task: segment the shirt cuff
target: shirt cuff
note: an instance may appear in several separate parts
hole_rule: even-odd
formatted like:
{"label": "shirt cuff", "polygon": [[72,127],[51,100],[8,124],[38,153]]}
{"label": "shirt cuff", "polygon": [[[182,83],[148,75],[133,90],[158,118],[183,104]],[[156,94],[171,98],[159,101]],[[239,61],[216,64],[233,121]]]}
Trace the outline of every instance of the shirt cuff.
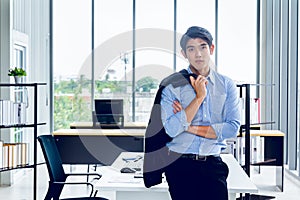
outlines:
{"label": "shirt cuff", "polygon": [[187,122],[187,118],[186,114],[184,110],[180,111],[178,114],[180,113],[181,119],[180,120],[182,124],[184,130],[187,131],[189,126],[190,126],[191,123]]}
{"label": "shirt cuff", "polygon": [[219,141],[223,141],[222,133],[223,125],[222,123],[218,123],[216,124],[212,124],[211,126],[214,130],[216,134],[218,142]]}

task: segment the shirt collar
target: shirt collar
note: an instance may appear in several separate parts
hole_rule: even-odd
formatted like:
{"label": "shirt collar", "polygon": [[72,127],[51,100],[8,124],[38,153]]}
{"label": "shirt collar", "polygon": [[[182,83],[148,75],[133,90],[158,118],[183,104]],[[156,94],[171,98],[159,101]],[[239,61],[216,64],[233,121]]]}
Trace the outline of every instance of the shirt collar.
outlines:
{"label": "shirt collar", "polygon": [[[210,81],[213,85],[215,82],[215,72],[211,67],[208,75],[207,77],[206,77],[208,81]],[[191,69],[190,68],[189,66],[187,70],[189,74],[192,74],[193,73]]]}

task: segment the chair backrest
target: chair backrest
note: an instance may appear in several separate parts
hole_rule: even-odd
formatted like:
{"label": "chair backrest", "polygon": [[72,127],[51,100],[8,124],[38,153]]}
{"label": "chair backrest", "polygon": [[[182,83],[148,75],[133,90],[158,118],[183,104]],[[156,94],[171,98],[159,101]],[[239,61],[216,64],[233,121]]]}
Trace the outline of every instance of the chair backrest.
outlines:
{"label": "chair backrest", "polygon": [[50,181],[51,182],[63,182],[65,181],[67,176],[64,171],[60,155],[54,138],[52,135],[40,135],[42,136],[38,136],[38,140],[40,143],[41,147],[46,163],[48,170]]}

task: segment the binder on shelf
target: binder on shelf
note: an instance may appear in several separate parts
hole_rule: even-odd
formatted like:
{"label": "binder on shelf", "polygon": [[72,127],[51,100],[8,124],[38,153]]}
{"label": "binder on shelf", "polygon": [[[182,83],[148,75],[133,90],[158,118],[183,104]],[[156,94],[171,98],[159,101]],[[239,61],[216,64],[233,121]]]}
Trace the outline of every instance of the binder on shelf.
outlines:
{"label": "binder on shelf", "polygon": [[0,98],[0,125],[4,124],[3,123],[2,121],[4,120],[2,120],[3,116],[3,110],[2,105],[2,101]]}
{"label": "binder on shelf", "polygon": [[2,125],[6,126],[10,125],[10,111],[11,107],[10,105],[11,101],[7,100],[2,100]]}
{"label": "binder on shelf", "polygon": [[22,166],[27,165],[29,164],[28,159],[28,143],[20,143],[21,152],[20,159],[21,157],[20,164]]}
{"label": "binder on shelf", "polygon": [[18,153],[17,144],[13,143],[11,144],[12,148],[12,166],[10,166],[14,168],[17,167],[18,163],[17,164],[18,158]]}
{"label": "binder on shelf", "polygon": [[13,146],[9,143],[5,143],[4,145],[6,150],[5,151],[4,153],[7,155],[4,155],[4,158],[6,163],[6,167],[8,168],[12,168],[13,164]]}
{"label": "binder on shelf", "polygon": [[17,124],[18,124],[18,118],[19,108],[19,104],[15,102],[12,103],[13,108],[12,115],[12,123],[10,124],[14,124],[12,125]]}
{"label": "binder on shelf", "polygon": [[17,125],[24,125],[26,122],[26,104],[24,103],[18,103],[8,100],[0,100],[0,125],[6,126]]}
{"label": "binder on shelf", "polygon": [[[264,157],[264,137],[255,136],[251,136],[250,139],[250,149],[251,147],[250,154],[250,164],[254,164],[259,162],[263,162],[265,158]],[[245,163],[245,147],[246,149],[245,142],[245,138],[243,137],[239,137],[237,141],[237,155],[236,157],[240,165],[244,165]]]}
{"label": "binder on shelf", "polygon": [[3,168],[8,168],[8,145],[7,144],[3,144],[3,150],[2,154],[3,152],[2,156],[3,154],[2,165],[3,163]]}
{"label": "binder on shelf", "polygon": [[3,168],[3,142],[4,141],[0,140],[0,168]]}
{"label": "binder on shelf", "polygon": [[8,125],[14,125],[15,124],[14,121],[14,117],[15,111],[14,110],[15,106],[14,108],[14,102],[10,101],[9,102],[9,107],[10,105],[9,112],[9,121]]}
{"label": "binder on shelf", "polygon": [[234,155],[234,157],[236,157],[236,153],[237,147],[236,148],[237,140],[236,138],[228,138],[230,139],[226,139],[226,147],[223,151],[222,149],[222,153],[225,153]]}
{"label": "binder on shelf", "polygon": [[16,157],[15,155],[16,160],[15,163],[16,167],[21,165],[21,156],[22,154],[21,149],[22,151],[21,147],[21,143],[16,143]]}
{"label": "binder on shelf", "polygon": [[[253,124],[260,123],[261,120],[259,119],[261,118],[260,115],[260,98],[250,98],[250,123]],[[245,98],[240,98],[240,108],[241,114],[240,112],[241,120],[241,124],[245,124]]]}
{"label": "binder on shelf", "polygon": [[24,103],[19,103],[18,118],[18,124],[26,124],[26,104]]}
{"label": "binder on shelf", "polygon": [[15,157],[16,155],[15,150],[16,152],[15,148],[15,145],[10,143],[6,145],[8,145],[8,168],[10,168],[14,167],[15,163],[15,159],[16,159]]}
{"label": "binder on shelf", "polygon": [[28,157],[28,143],[5,143],[4,144],[2,140],[0,143],[0,147],[2,142],[1,155],[1,159],[2,163],[0,168],[14,168],[27,165],[29,164]]}
{"label": "binder on shelf", "polygon": [[251,113],[250,119],[250,123],[260,123],[260,98],[251,98],[250,101],[250,115]]}

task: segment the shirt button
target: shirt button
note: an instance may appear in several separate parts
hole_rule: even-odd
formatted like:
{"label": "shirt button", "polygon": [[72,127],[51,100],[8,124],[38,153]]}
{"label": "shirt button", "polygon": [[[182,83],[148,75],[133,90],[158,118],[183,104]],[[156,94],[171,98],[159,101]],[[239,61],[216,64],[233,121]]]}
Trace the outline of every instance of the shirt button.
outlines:
{"label": "shirt button", "polygon": [[206,114],[204,114],[205,119],[206,118]]}

